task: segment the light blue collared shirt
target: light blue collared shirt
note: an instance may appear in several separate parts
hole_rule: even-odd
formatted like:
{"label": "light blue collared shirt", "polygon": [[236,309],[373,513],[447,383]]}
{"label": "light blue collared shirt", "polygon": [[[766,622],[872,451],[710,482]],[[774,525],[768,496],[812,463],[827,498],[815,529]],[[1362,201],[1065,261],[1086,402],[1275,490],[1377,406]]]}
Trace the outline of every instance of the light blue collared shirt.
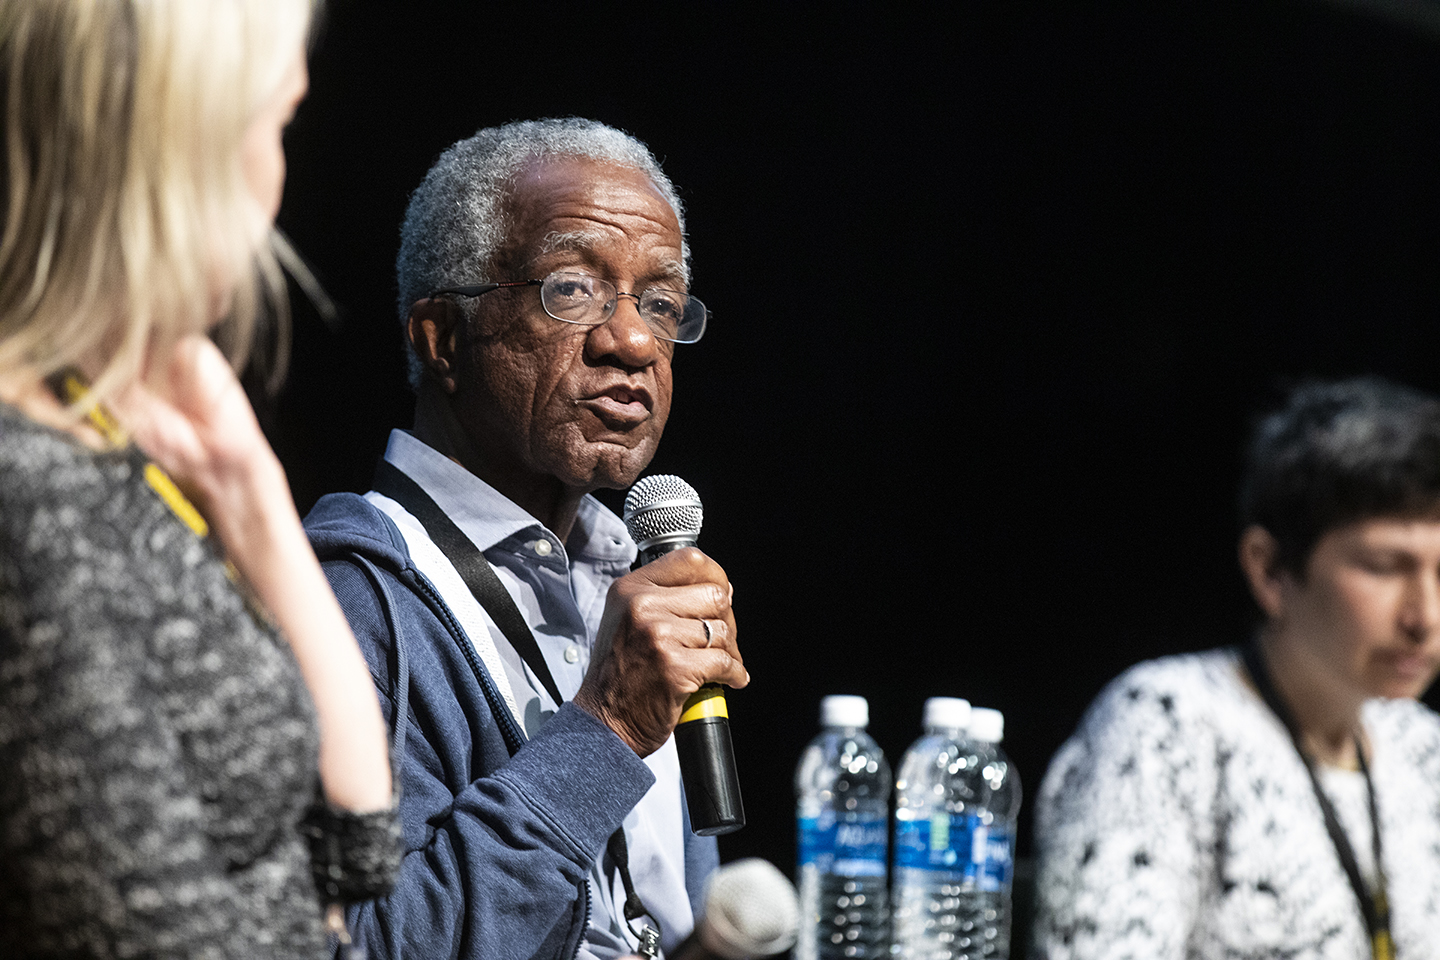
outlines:
{"label": "light blue collared shirt", "polygon": [[[464,468],[403,430],[392,431],[384,458],[416,482],[486,557],[529,625],[562,697],[573,698],[585,676],[611,582],[627,573],[637,554],[622,521],[590,495],[582,500],[568,543],[564,543],[531,515]],[[684,828],[678,759],[672,738],[646,760],[657,780],[624,821],[632,876],[639,894],[664,930],[663,947],[670,949],[693,928],[694,920],[685,885]],[[397,523],[417,569],[433,583],[458,620],[529,737],[559,708],[478,602],[458,574],[413,516],[392,499],[372,491],[365,497]],[[592,918],[581,956],[611,958],[636,949],[619,909],[625,898],[616,872],[602,870],[603,851],[591,873]]]}

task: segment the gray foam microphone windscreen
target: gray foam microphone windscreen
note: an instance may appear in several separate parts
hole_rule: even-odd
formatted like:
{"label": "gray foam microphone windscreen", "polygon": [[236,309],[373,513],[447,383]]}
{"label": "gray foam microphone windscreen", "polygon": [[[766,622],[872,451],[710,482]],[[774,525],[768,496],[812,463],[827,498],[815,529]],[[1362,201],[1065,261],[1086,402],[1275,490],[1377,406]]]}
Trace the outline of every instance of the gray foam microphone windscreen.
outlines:
{"label": "gray foam microphone windscreen", "polygon": [[798,899],[794,886],[775,866],[760,858],[747,858],[725,865],[714,873],[707,884],[704,913],[698,931],[700,941],[707,950],[727,960],[745,960],[777,954],[793,946],[798,936],[800,917]]}

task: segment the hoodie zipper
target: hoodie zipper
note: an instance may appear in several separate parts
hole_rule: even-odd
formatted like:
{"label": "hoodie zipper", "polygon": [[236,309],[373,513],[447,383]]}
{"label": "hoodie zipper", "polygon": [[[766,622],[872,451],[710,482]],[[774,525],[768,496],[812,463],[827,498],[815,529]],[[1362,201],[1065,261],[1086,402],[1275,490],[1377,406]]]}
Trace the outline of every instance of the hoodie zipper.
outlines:
{"label": "hoodie zipper", "polygon": [[571,960],[575,960],[579,953],[585,939],[584,934],[590,923],[591,915],[591,885],[588,875],[585,880],[584,897],[585,908],[583,920],[574,950],[571,956]]}
{"label": "hoodie zipper", "polygon": [[444,623],[470,666],[480,685],[511,756],[515,754],[527,740],[480,662],[472,644],[435,588],[424,576],[415,571],[415,579],[441,615]]}
{"label": "hoodie zipper", "polygon": [[[526,739],[503,702],[488,675],[483,669],[473,648],[463,630],[454,619],[452,613],[431,583],[417,571],[413,571],[417,582],[435,607],[463,653],[481,685],[483,691],[500,728],[511,757],[515,754]],[[583,891],[584,908],[582,922],[579,926],[575,946],[570,956],[570,960],[578,958],[592,915],[592,894],[590,880],[586,876]]]}

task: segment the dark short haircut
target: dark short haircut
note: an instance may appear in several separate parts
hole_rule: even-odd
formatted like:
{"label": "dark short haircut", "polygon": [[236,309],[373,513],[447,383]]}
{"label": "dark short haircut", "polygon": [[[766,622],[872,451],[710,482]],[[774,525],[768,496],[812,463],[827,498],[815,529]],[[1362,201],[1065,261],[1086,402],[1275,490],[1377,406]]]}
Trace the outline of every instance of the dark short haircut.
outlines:
{"label": "dark short haircut", "polygon": [[1303,578],[1314,546],[1327,532],[1355,522],[1382,517],[1440,517],[1440,400],[1376,376],[1332,382],[1308,381],[1292,391],[1281,408],[1257,420],[1248,451],[1240,498],[1241,524],[1261,526],[1277,540],[1279,567]]}

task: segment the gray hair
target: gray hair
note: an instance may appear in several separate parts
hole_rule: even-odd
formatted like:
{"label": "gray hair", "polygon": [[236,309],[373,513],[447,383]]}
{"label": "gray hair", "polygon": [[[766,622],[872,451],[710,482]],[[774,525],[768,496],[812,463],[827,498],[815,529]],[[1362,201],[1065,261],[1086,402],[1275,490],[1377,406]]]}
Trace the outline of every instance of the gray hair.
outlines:
{"label": "gray hair", "polygon": [[[571,117],[514,122],[484,129],[446,149],[411,196],[401,231],[401,244],[397,258],[398,310],[403,329],[413,303],[442,287],[509,279],[491,276],[495,257],[510,229],[504,202],[514,177],[532,160],[566,157],[608,161],[644,172],[673,208],[681,229],[683,269],[688,277],[690,257],[682,205],[672,184],[647,146],[629,134],[596,121]],[[411,387],[418,389],[422,369],[407,335],[404,339]]]}

